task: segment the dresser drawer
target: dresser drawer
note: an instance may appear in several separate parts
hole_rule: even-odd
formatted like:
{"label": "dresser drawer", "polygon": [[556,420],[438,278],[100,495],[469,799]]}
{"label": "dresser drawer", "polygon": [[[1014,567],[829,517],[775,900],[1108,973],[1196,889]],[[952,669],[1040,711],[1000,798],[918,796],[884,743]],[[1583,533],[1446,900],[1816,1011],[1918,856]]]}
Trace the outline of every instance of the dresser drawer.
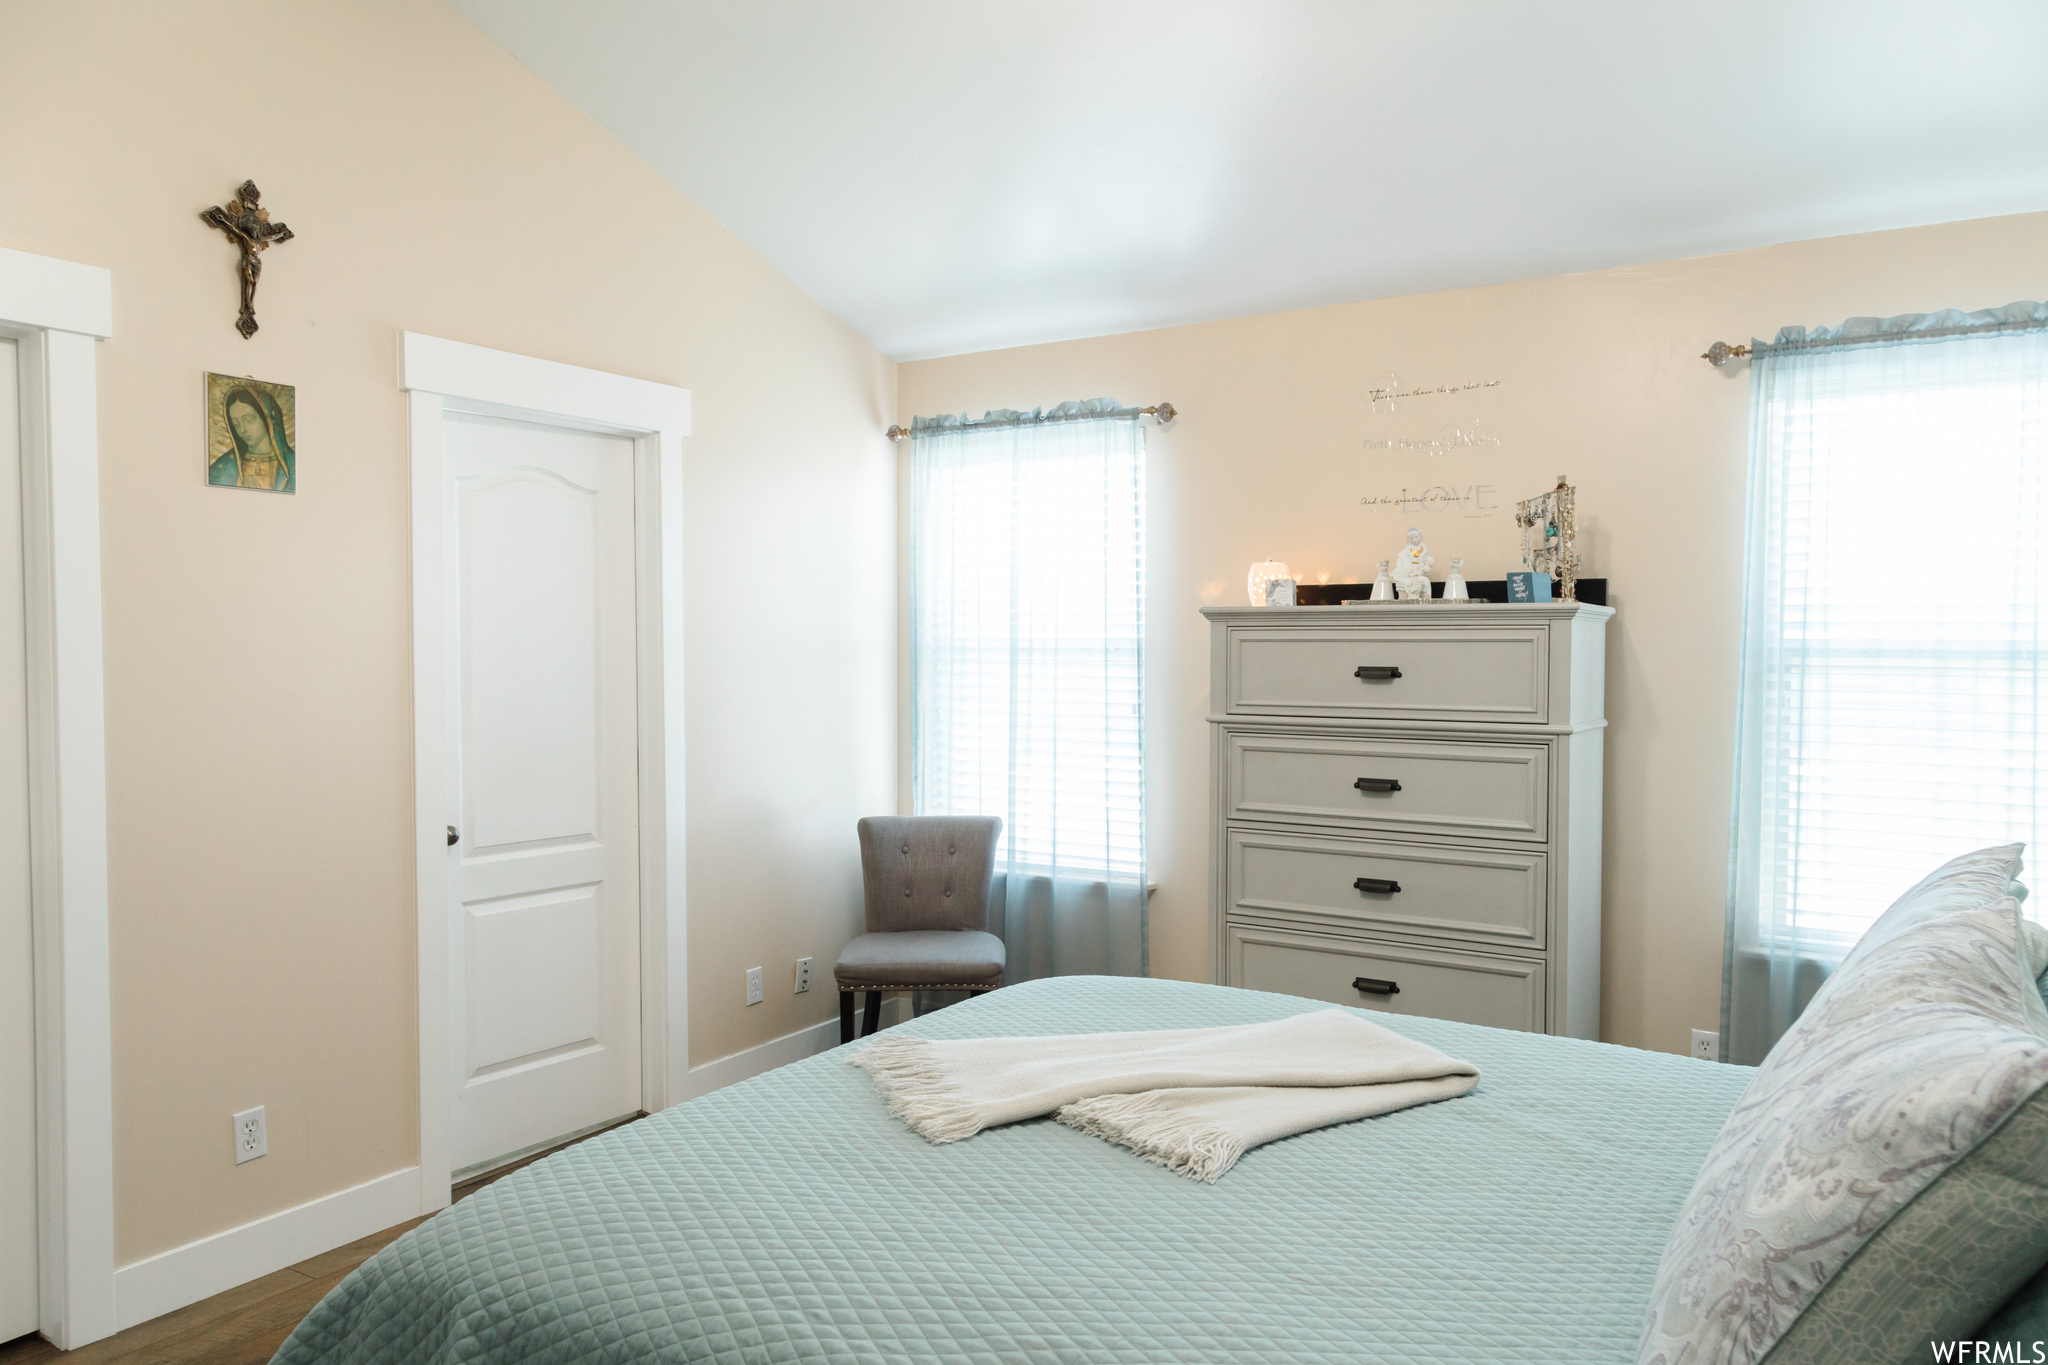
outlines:
{"label": "dresser drawer", "polygon": [[1223,759],[1228,819],[1305,822],[1368,830],[1460,835],[1538,842],[1547,839],[1547,747],[1540,744],[1493,744],[1318,735],[1288,735],[1225,730]]}
{"label": "dresser drawer", "polygon": [[[1224,711],[1240,715],[1542,723],[1548,715],[1548,630],[1545,626],[1457,627],[1385,625],[1337,628],[1233,627],[1226,634]],[[1386,613],[1456,611],[1460,608],[1384,607]]]}
{"label": "dresser drawer", "polygon": [[1377,929],[1463,938],[1487,947],[1540,950],[1545,944],[1546,856],[1532,852],[1437,849],[1357,840],[1230,830],[1226,837],[1227,915],[1306,919],[1349,931]]}
{"label": "dresser drawer", "polygon": [[[1290,932],[1232,923],[1227,926],[1227,983],[1231,985],[1395,1013],[1448,1019],[1540,1033],[1545,1029],[1545,966],[1541,960],[1507,958]],[[1353,983],[1369,982],[1367,990]]]}

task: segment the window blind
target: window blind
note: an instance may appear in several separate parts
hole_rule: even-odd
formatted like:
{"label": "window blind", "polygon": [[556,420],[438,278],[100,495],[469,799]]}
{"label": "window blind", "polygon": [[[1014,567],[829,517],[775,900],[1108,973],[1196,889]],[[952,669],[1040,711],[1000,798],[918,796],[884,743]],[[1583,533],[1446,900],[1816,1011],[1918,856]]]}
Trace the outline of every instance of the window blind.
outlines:
{"label": "window blind", "polygon": [[1753,375],[1751,473],[1730,917],[1729,1026],[1759,1059],[1828,969],[1894,899],[1941,863],[1969,849],[2018,840],[2042,849],[2044,764],[2042,487],[2044,380],[2048,380],[2048,332],[2037,329],[1890,341],[1759,356]]}
{"label": "window blind", "polygon": [[[917,422],[912,431],[913,796],[919,814],[991,814],[1005,820],[997,865],[1010,885],[1012,911],[1023,915],[1022,885],[1033,878],[1090,890],[1080,901],[1040,894],[1048,924],[1011,927],[1018,941],[1063,936],[1076,943],[1130,944],[1129,926],[1062,924],[1076,916],[1139,917],[1135,965],[1128,950],[1103,949],[1098,960],[1062,969],[1130,972],[1141,966],[1144,860],[1143,667],[1144,603],[1144,442],[1135,417],[972,428],[951,419]],[[1048,964],[1060,957],[1055,946],[1040,954]],[[1101,399],[1072,409],[1117,406]]]}

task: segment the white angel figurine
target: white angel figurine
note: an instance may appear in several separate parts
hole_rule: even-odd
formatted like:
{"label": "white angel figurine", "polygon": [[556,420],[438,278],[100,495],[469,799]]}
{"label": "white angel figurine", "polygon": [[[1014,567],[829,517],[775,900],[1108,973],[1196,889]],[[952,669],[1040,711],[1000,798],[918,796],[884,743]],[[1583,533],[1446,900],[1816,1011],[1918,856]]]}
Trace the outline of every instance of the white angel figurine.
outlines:
{"label": "white angel figurine", "polygon": [[1405,545],[1397,552],[1393,573],[1400,599],[1404,601],[1427,601],[1431,598],[1429,572],[1435,562],[1423,542],[1419,529],[1411,527],[1407,532]]}

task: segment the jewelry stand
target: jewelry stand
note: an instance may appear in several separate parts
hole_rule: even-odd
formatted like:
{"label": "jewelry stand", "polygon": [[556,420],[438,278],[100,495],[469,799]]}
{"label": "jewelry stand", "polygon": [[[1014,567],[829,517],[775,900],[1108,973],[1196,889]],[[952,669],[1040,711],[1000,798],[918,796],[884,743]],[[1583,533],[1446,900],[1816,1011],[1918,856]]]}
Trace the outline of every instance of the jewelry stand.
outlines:
{"label": "jewelry stand", "polygon": [[[1516,523],[1523,529],[1524,564],[1530,571],[1549,574],[1557,587],[1557,599],[1577,601],[1577,573],[1580,561],[1576,550],[1575,490],[1561,473],[1554,489],[1537,497],[1517,503]],[[1539,526],[1543,528],[1540,537],[1535,530]]]}

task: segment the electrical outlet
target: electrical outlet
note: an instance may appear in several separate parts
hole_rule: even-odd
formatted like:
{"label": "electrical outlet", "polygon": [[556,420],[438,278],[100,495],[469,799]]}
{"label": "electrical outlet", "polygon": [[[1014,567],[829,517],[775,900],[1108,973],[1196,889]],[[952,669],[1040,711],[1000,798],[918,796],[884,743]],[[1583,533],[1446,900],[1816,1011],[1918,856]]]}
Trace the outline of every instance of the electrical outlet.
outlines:
{"label": "electrical outlet", "polygon": [[751,1005],[761,1003],[764,997],[763,980],[763,969],[757,966],[747,969],[745,974],[746,990],[746,1004]]}
{"label": "electrical outlet", "polygon": [[797,959],[795,983],[795,993],[806,993],[810,988],[810,981],[811,969],[813,959],[807,956]]}
{"label": "electrical outlet", "polygon": [[260,1106],[233,1115],[235,1162],[239,1164],[267,1155],[267,1133],[264,1107]]}
{"label": "electrical outlet", "polygon": [[1719,1032],[1694,1029],[1691,1034],[1691,1056],[1701,1060],[1718,1061],[1720,1057]]}

